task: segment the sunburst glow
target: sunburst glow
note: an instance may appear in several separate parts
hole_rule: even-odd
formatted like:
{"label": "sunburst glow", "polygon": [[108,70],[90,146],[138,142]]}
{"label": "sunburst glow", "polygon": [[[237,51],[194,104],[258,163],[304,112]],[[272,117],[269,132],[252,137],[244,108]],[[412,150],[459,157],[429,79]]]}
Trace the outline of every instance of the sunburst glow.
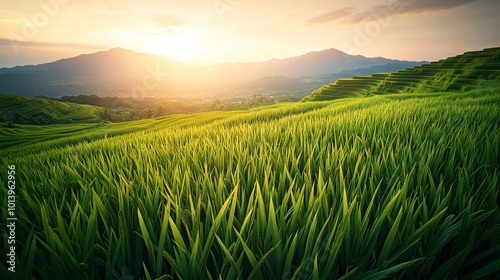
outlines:
{"label": "sunburst glow", "polygon": [[178,36],[158,36],[158,38],[155,38],[152,43],[152,52],[180,61],[184,61],[189,60],[192,55],[196,53],[196,45],[187,38]]}

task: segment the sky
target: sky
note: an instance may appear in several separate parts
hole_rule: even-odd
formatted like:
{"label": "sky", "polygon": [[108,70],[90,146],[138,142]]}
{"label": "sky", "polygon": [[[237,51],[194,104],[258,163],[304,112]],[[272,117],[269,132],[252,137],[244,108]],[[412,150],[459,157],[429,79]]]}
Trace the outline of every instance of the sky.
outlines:
{"label": "sky", "polygon": [[427,61],[437,60],[468,51],[500,46],[500,0],[307,0],[185,0],[181,1],[161,0],[24,0],[20,1],[1,1],[0,6],[0,67],[11,67],[16,65],[37,64],[118,47],[145,53],[161,54],[191,65],[204,65],[228,62],[250,62],[299,56],[309,52],[335,48],[350,54],[406,60]]}

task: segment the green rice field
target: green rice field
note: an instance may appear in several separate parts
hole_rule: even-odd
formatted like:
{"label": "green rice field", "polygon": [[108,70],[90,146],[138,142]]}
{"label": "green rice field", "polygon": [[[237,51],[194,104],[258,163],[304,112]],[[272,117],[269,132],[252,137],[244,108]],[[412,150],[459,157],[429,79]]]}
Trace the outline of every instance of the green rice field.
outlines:
{"label": "green rice field", "polygon": [[[0,279],[439,279],[496,279],[500,273],[500,88],[484,88],[461,93],[393,94],[315,102],[285,103],[242,111],[200,113],[113,124],[65,124],[36,127],[27,125],[0,130],[0,218],[0,228],[5,229],[9,218],[7,181],[15,180],[15,226],[16,273],[8,272],[9,232],[3,230]],[[8,178],[8,170],[15,170],[14,178]]]}

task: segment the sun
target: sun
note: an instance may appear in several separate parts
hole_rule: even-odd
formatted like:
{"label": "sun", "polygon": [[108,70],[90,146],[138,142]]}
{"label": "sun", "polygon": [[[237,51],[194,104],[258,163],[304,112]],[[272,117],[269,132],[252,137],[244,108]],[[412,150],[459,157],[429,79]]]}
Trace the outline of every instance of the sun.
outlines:
{"label": "sun", "polygon": [[196,52],[196,45],[187,38],[179,36],[159,36],[154,43],[154,52],[176,60],[183,61],[188,61],[192,55]]}

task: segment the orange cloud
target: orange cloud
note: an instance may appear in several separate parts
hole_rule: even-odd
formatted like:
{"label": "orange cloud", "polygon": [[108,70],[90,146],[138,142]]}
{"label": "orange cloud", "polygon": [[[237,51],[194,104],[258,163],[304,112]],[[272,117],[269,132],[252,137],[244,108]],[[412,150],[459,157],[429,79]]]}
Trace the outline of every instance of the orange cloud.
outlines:
{"label": "orange cloud", "polygon": [[305,23],[308,26],[323,25],[325,24],[340,23],[354,24],[364,22],[376,20],[377,17],[393,15],[408,14],[426,13],[449,9],[468,4],[478,0],[398,0],[385,5],[377,5],[365,10],[360,11],[356,8],[351,7],[339,9],[322,13],[306,20]]}

